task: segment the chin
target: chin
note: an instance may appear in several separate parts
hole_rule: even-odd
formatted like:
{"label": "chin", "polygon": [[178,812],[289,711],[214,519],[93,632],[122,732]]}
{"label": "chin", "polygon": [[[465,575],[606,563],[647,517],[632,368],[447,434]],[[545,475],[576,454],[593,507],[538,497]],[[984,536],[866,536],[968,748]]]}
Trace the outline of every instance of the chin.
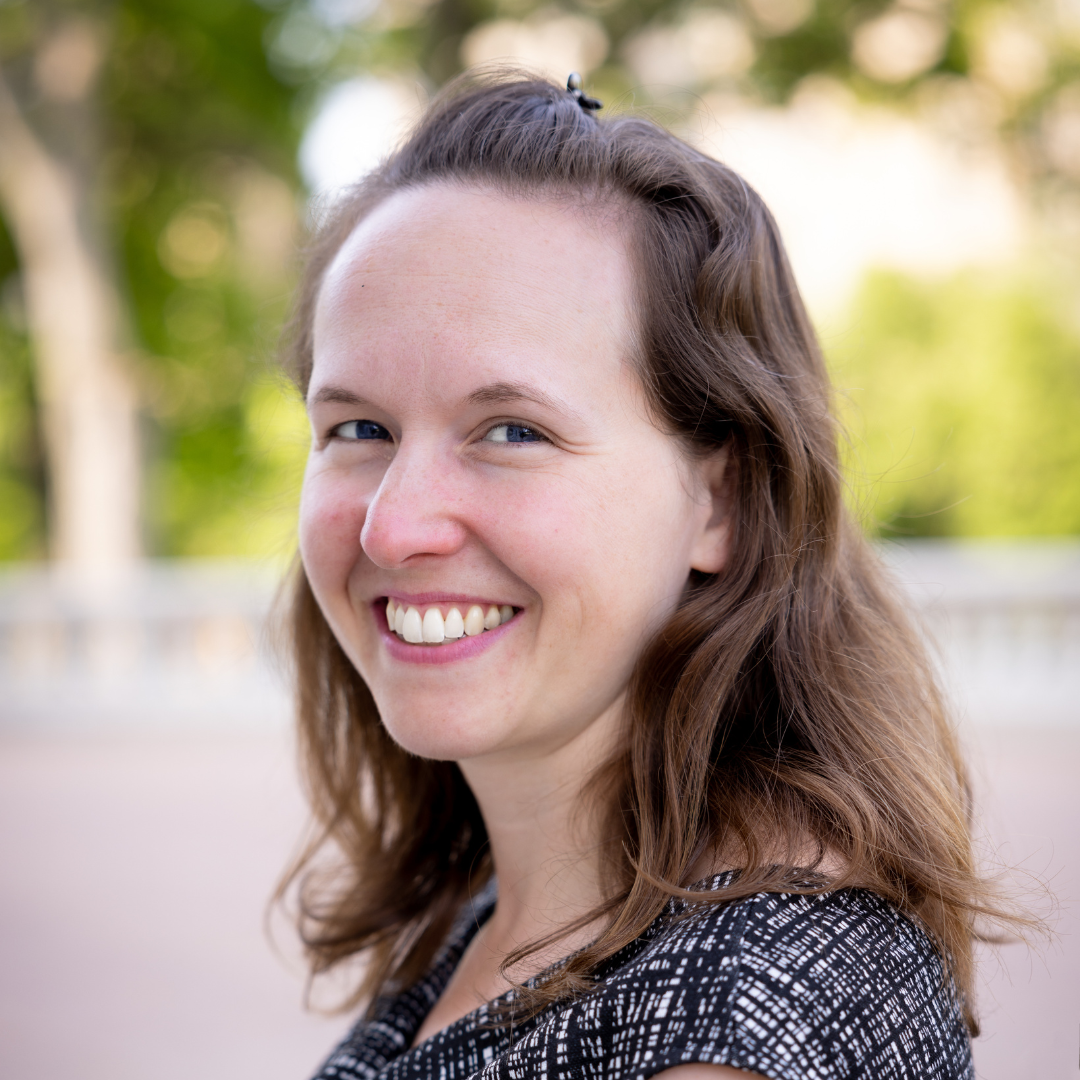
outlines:
{"label": "chin", "polygon": [[385,712],[380,708],[384,726],[395,742],[411,754],[430,760],[457,761],[483,754],[496,748],[498,737],[481,718],[463,722],[460,713],[437,713],[419,706],[407,713],[399,707]]}

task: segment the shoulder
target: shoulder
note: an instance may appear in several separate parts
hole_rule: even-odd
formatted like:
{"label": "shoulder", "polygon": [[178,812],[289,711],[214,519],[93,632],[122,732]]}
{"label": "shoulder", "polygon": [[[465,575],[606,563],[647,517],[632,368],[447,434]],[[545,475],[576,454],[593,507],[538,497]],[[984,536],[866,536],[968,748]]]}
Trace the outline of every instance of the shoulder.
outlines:
{"label": "shoulder", "polygon": [[775,1077],[870,1075],[885,1077],[965,1077],[971,1073],[970,1046],[956,997],[934,944],[923,930],[883,899],[865,890],[852,889],[823,894],[760,894],[726,905],[700,908],[659,936],[715,974],[711,985],[723,987],[723,999],[715,1003],[724,1012],[727,1062]]}
{"label": "shoulder", "polygon": [[[760,894],[734,903],[728,919],[736,923],[740,981],[768,983],[794,994],[803,986],[848,1000],[875,998],[899,983],[921,989],[923,999],[935,996],[945,983],[944,965],[930,937],[916,924],[879,896],[860,888],[820,894]],[[722,911],[700,910],[688,919],[706,926],[723,921]]]}
{"label": "shoulder", "polygon": [[605,987],[643,978],[695,986],[715,997],[753,982],[768,983],[788,997],[810,989],[818,993],[826,990],[848,999],[887,991],[888,986],[906,982],[922,986],[931,997],[942,987],[945,971],[933,943],[917,925],[880,897],[859,888],[819,894],[762,893],[730,901],[702,902],[691,906],[675,900],[639,942],[637,953],[627,960],[617,957],[605,974]]}
{"label": "shoulder", "polygon": [[[761,894],[728,903],[705,903],[688,910],[675,903],[640,942],[635,955],[616,959],[597,992],[573,1007],[582,1030],[607,1044],[605,1051],[628,1066],[620,1075],[648,1077],[688,1063],[723,1065],[781,1080],[864,1076],[961,1080],[972,1076],[969,1043],[954,994],[933,945],[924,932],[885,901],[860,889],[819,895]],[[564,1031],[571,1018],[564,1013],[560,1022]]]}

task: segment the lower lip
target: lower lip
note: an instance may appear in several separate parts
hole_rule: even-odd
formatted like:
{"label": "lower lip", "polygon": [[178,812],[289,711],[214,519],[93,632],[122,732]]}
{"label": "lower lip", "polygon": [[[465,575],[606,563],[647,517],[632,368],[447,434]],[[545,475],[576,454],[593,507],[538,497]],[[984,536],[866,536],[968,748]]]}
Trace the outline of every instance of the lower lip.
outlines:
{"label": "lower lip", "polygon": [[389,628],[385,613],[385,602],[373,605],[376,621],[388,652],[394,659],[413,664],[446,664],[475,657],[498,642],[517,622],[517,614],[508,622],[475,636],[466,636],[451,642],[434,645],[412,644],[405,642]]}

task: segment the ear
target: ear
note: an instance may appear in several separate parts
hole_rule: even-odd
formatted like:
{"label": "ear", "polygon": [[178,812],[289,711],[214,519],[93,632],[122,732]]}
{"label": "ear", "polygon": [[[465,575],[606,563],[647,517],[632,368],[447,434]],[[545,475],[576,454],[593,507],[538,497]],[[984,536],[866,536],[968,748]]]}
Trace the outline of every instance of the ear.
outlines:
{"label": "ear", "polygon": [[698,531],[691,549],[691,568],[706,574],[718,573],[726,566],[730,553],[735,491],[735,463],[727,446],[714,453],[696,460],[693,465],[699,492],[703,501]]}

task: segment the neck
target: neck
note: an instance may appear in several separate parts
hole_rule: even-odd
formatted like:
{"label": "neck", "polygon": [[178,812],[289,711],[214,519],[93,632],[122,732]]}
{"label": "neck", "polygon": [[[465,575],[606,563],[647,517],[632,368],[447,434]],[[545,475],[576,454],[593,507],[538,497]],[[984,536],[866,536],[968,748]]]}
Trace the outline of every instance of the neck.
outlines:
{"label": "neck", "polygon": [[[466,760],[459,765],[476,798],[485,821],[499,889],[496,909],[484,930],[485,945],[490,951],[504,955],[527,942],[542,938],[593,909],[603,898],[600,882],[600,815],[583,795],[597,765],[607,759],[614,748],[622,702],[617,702],[582,732],[555,747]],[[586,943],[595,934],[595,928],[587,928],[528,959],[522,978]]]}

